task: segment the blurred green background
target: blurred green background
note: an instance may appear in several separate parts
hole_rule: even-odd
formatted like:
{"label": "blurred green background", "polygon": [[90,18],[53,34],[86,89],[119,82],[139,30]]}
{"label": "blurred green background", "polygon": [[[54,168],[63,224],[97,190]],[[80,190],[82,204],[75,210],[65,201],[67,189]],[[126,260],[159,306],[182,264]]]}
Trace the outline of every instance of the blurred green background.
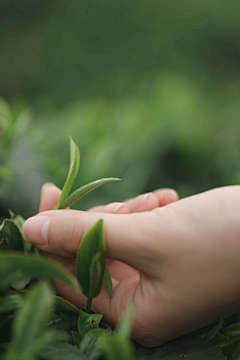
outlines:
{"label": "blurred green background", "polygon": [[[240,5],[239,0],[164,0],[67,0],[0,0],[0,95],[10,104],[11,110],[7,109],[8,105],[2,101],[0,105],[0,215],[8,208],[25,216],[29,216],[37,211],[41,186],[44,181],[52,181],[61,187],[67,175],[69,160],[69,142],[67,134],[71,135],[81,149],[81,171],[74,187],[99,178],[111,176],[123,178],[121,182],[105,185],[82,200],[76,207],[85,209],[91,206],[112,201],[120,201],[140,193],[162,187],[175,187],[182,197],[223,185],[236,184],[240,182]],[[13,125],[17,118],[17,131]]]}

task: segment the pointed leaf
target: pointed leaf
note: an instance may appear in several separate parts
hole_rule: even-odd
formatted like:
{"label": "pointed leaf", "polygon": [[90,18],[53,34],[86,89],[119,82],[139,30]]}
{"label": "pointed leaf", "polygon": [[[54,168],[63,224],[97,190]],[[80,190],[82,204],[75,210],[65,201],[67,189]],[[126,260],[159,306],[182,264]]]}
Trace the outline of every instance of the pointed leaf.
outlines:
{"label": "pointed leaf", "polygon": [[134,357],[133,347],[130,341],[131,340],[120,334],[116,333],[114,334],[109,336],[105,335],[100,337],[99,341],[104,355],[104,359],[109,360],[132,360],[136,357]]}
{"label": "pointed leaf", "polygon": [[24,251],[21,234],[17,226],[13,221],[9,219],[5,219],[0,227],[0,251]]}
{"label": "pointed leaf", "polygon": [[45,342],[51,339],[50,333],[46,331],[45,326],[51,315],[54,300],[52,292],[47,283],[40,283],[28,294],[25,305],[18,311],[14,319],[12,344],[6,355],[6,359],[12,359],[16,358],[20,360],[30,358],[34,359],[41,348],[45,346]]}
{"label": "pointed leaf", "polygon": [[90,284],[89,297],[93,298],[93,297],[97,296],[95,294],[100,282],[100,280],[102,285],[101,274],[102,274],[101,261],[102,254],[98,252],[93,256],[90,267]]}
{"label": "pointed leaf", "polygon": [[48,260],[42,257],[32,255],[27,256],[15,253],[4,252],[0,254],[0,289],[5,290],[12,282],[27,278],[29,275],[33,278],[37,278],[56,279],[63,281],[71,285],[77,289],[76,279],[69,273],[65,269],[65,268],[58,263],[53,261]]}
{"label": "pointed leaf", "polygon": [[[94,297],[98,296],[101,290],[102,286],[103,279],[105,267],[106,257],[106,252],[103,223],[103,220],[101,219],[86,233],[81,242],[78,250],[76,264],[76,273],[78,281],[82,289],[83,294],[87,297],[91,296]],[[98,258],[100,266],[100,275],[98,278],[98,283],[95,289],[93,296],[91,294],[92,288],[92,284],[93,276],[90,271],[92,260],[97,253],[101,254],[101,258]],[[93,266],[92,271],[93,273]]]}
{"label": "pointed leaf", "polygon": [[111,276],[109,271],[107,267],[105,266],[104,276],[104,280],[106,284],[110,294],[110,298],[112,298],[113,294],[113,288]]}
{"label": "pointed leaf", "polygon": [[66,343],[60,342],[55,342],[45,347],[41,352],[41,360],[89,360],[89,357],[82,353],[82,351],[75,346]]}
{"label": "pointed leaf", "polygon": [[133,314],[134,308],[134,303],[132,302],[130,302],[127,306],[118,324],[117,323],[116,331],[117,333],[122,335],[126,337],[129,337],[131,333],[132,323]]}
{"label": "pointed leaf", "polygon": [[101,186],[105,184],[114,181],[118,181],[122,179],[116,178],[104,178],[89,183],[81,187],[76,190],[64,200],[61,206],[62,209],[68,207],[83,197],[90,192]]}
{"label": "pointed leaf", "polygon": [[80,335],[76,332],[75,331],[71,331],[72,336],[73,340],[75,346],[79,347],[80,343],[82,339],[81,335]]}
{"label": "pointed leaf", "polygon": [[59,209],[62,208],[62,205],[65,199],[66,199],[70,192],[75,179],[78,173],[80,161],[80,155],[79,150],[77,146],[70,136],[70,165],[68,174],[67,179],[63,187],[59,201],[55,209]]}
{"label": "pointed leaf", "polygon": [[209,341],[213,340],[213,339],[219,332],[223,325],[223,319],[221,318],[219,322],[218,322],[216,326],[213,327],[210,331],[204,338],[205,340]]}
{"label": "pointed leaf", "polygon": [[97,360],[102,358],[103,351],[102,350],[101,343],[100,345],[99,339],[105,331],[102,329],[96,329],[87,333],[82,340],[80,344],[80,350],[87,356],[92,360]]}
{"label": "pointed leaf", "polygon": [[236,323],[235,323],[231,325],[227,328],[228,330],[228,334],[229,338],[235,336],[239,336],[240,334],[240,322]]}
{"label": "pointed leaf", "polygon": [[57,308],[63,310],[70,312],[77,313],[75,314],[80,314],[83,312],[79,309],[74,305],[70,302],[63,298],[59,296],[54,296]]}
{"label": "pointed leaf", "polygon": [[79,333],[82,337],[88,332],[91,330],[96,329],[99,327],[99,324],[103,316],[102,314],[89,314],[85,312],[81,312],[83,313],[79,316],[78,323],[78,329]]}
{"label": "pointed leaf", "polygon": [[14,310],[23,306],[24,302],[24,301],[21,295],[17,293],[14,292],[0,298],[0,313],[3,313]]}
{"label": "pointed leaf", "polygon": [[76,313],[62,310],[56,309],[53,314],[50,321],[47,324],[47,326],[49,326],[53,325],[55,328],[60,329],[61,329],[77,325],[78,320],[78,316]]}

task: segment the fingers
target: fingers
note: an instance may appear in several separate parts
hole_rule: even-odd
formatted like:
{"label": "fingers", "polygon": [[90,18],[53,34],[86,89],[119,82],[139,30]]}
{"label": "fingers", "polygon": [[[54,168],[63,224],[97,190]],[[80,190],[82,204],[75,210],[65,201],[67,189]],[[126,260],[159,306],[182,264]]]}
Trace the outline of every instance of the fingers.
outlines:
{"label": "fingers", "polygon": [[179,200],[179,197],[177,192],[173,189],[159,189],[154,191],[153,190],[153,194],[157,197],[159,204],[160,208],[162,206],[165,206],[178,200]]}
{"label": "fingers", "polygon": [[160,189],[150,193],[143,194],[131,199],[127,200],[122,203],[111,203],[107,205],[93,207],[87,211],[96,212],[106,213],[125,214],[139,212],[150,211],[158,207],[164,206],[169,204],[178,200],[178,195],[176,191],[172,189]]}
{"label": "fingers", "polygon": [[54,208],[57,204],[61,194],[61,190],[51,183],[45,183],[42,188],[40,201],[39,212],[41,212],[54,209]]}
{"label": "fingers", "polygon": [[94,212],[108,213],[117,214],[128,214],[130,213],[130,209],[129,208],[126,204],[117,202],[116,202],[106,205],[93,207],[87,211]]}
{"label": "fingers", "polygon": [[131,214],[126,215],[104,214],[78,211],[74,210],[56,210],[41,213],[27,220],[23,227],[23,232],[26,239],[43,251],[64,257],[76,257],[77,250],[82,239],[87,230],[95,224],[99,219],[103,219],[105,231],[107,252],[107,257],[116,260],[123,262],[141,271],[145,267],[149,270],[149,242],[145,240],[150,238],[149,231],[155,228],[155,222],[159,223],[158,219],[153,213]]}

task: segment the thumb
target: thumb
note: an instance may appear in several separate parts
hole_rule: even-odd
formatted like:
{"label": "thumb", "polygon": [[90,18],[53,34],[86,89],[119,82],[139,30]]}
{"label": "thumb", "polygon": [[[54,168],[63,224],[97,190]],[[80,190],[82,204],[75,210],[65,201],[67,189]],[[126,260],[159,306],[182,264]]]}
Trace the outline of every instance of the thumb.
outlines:
{"label": "thumb", "polygon": [[103,219],[105,232],[107,253],[107,258],[121,261],[141,271],[145,271],[146,264],[149,268],[149,251],[148,234],[151,223],[155,218],[150,212],[129,214],[115,214],[87,212],[72,210],[54,210],[40,213],[36,216],[30,218],[24,223],[23,232],[26,239],[41,250],[45,252],[64,257],[76,257],[77,251],[82,238],[85,234],[99,219]]}

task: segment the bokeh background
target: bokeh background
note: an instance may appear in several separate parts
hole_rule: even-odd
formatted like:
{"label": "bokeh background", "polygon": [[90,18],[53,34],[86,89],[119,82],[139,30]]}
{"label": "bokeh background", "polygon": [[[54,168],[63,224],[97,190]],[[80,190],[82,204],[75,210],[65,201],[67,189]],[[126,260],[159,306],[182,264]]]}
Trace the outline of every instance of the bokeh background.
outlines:
{"label": "bokeh background", "polygon": [[68,134],[72,136],[81,151],[81,168],[75,187],[98,178],[112,176],[121,178],[122,182],[109,184],[95,191],[77,204],[75,208],[86,209],[90,206],[124,199],[161,187],[175,187],[182,198],[214,187],[240,183],[240,4],[239,0],[78,0],[0,0],[0,94],[3,98],[0,103],[0,216],[9,208],[25,217],[37,212],[41,185],[46,181],[51,181],[62,187],[67,174],[69,161],[69,145]]}

